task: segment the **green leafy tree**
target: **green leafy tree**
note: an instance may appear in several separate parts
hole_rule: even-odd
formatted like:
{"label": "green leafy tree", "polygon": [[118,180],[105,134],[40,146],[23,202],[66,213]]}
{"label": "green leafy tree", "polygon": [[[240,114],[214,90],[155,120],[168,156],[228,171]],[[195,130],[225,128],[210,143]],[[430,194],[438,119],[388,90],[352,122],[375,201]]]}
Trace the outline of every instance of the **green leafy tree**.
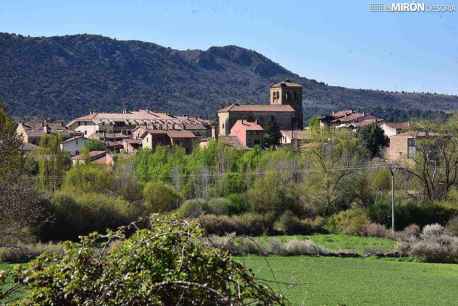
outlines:
{"label": "green leafy tree", "polygon": [[193,222],[154,217],[151,221],[151,228],[139,230],[126,239],[123,231],[118,231],[102,236],[95,233],[81,239],[80,243],[65,242],[63,255],[43,255],[29,264],[17,275],[17,279],[25,284],[24,295],[18,303],[22,304],[45,305],[285,305],[289,303],[265,284],[257,281],[253,273],[237,261],[233,260],[227,252],[211,247],[204,243],[202,230]]}
{"label": "green leafy tree", "polygon": [[36,191],[34,180],[27,175],[24,165],[25,160],[21,152],[21,141],[16,134],[16,124],[7,114],[5,109],[0,103],[0,244],[13,241],[15,242],[19,239],[27,239],[29,235],[29,229],[43,220],[43,211],[39,195]]}
{"label": "green leafy tree", "polygon": [[87,151],[91,152],[92,151],[103,151],[107,148],[106,147],[105,143],[102,142],[97,140],[92,139],[88,139],[84,146],[84,147]]}
{"label": "green leafy tree", "polygon": [[388,145],[389,139],[384,135],[384,131],[375,123],[360,129],[358,133],[362,143],[369,153],[371,158],[373,158],[381,155],[384,147]]}
{"label": "green leafy tree", "polygon": [[38,153],[39,165],[39,185],[42,190],[54,191],[61,185],[65,171],[69,166],[70,163],[68,155],[62,151],[60,146],[61,140],[61,136],[57,134],[49,134],[41,137]]}
{"label": "green leafy tree", "polygon": [[170,186],[160,182],[150,182],[145,185],[143,193],[144,196],[145,206],[149,212],[161,212],[170,211],[178,207],[181,199],[178,193]]}

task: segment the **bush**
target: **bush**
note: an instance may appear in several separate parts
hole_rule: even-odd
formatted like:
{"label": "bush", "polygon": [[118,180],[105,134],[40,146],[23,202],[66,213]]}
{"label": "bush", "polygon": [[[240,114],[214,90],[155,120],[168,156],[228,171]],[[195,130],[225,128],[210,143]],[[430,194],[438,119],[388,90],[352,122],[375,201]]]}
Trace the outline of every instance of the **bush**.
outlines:
{"label": "bush", "polygon": [[363,236],[376,237],[386,237],[387,235],[387,231],[385,227],[383,225],[375,223],[369,223],[363,227],[361,233]]}
{"label": "bush", "polygon": [[332,216],[328,221],[326,227],[330,232],[338,233],[351,234],[362,234],[365,227],[369,224],[369,220],[367,216],[366,211],[360,208],[352,208],[354,209],[349,209]]}
{"label": "bush", "polygon": [[208,205],[206,201],[203,199],[191,199],[185,201],[176,212],[176,215],[180,218],[196,218],[200,216],[205,213],[208,209]]}
{"label": "bush", "polygon": [[202,233],[196,223],[154,218],[151,223],[151,229],[139,230],[126,240],[123,233],[119,231],[107,236],[94,234],[82,238],[80,243],[65,242],[63,255],[44,255],[33,261],[16,276],[19,282],[25,284],[24,295],[18,303],[22,304],[50,305],[227,305],[229,301],[237,306],[250,303],[258,305],[284,305],[288,302],[265,285],[257,283],[254,274],[240,263],[232,259],[228,253],[211,247],[202,242]]}
{"label": "bush", "polygon": [[323,218],[307,219],[302,220],[297,217],[290,211],[287,211],[279,217],[274,224],[274,230],[281,233],[290,235],[299,234],[303,234],[305,235],[323,231]]}
{"label": "bush", "polygon": [[236,233],[238,235],[261,235],[267,233],[272,233],[273,221],[273,215],[263,215],[251,213],[247,213],[239,216],[228,216],[222,215],[218,216],[214,215],[203,215],[199,218],[199,222],[208,234],[223,235],[232,233]]}
{"label": "bush", "polygon": [[249,255],[262,255],[264,256],[269,255],[290,256],[307,255],[312,256],[329,255],[330,253],[316,245],[310,240],[290,240],[286,242],[281,242],[280,240],[273,238],[268,238],[264,241],[260,241],[255,238],[245,237],[238,237],[234,235],[220,236],[214,236],[212,235],[206,239],[206,243],[210,245],[227,251],[234,255],[242,256]]}
{"label": "bush", "polygon": [[289,240],[286,244],[286,249],[287,255],[293,256],[302,255],[313,255],[318,256],[321,252],[320,248],[315,245],[312,241],[306,240]]}
{"label": "bush", "polygon": [[229,215],[230,207],[232,205],[231,201],[225,198],[213,198],[208,201],[208,204],[207,209],[208,213],[216,215]]}
{"label": "bush", "polygon": [[[438,204],[409,202],[402,202],[398,203],[395,203],[395,229],[402,229],[411,224],[416,224],[422,227],[428,224],[438,223],[444,225],[454,216],[458,214],[457,210],[453,208],[443,206]],[[391,204],[384,200],[383,202],[375,203],[368,207],[368,216],[372,222],[381,224],[387,226],[391,226]]]}
{"label": "bush", "polygon": [[79,165],[71,168],[65,175],[63,186],[64,190],[72,191],[87,192],[104,193],[108,193],[112,188],[113,180],[113,176],[111,172],[108,168],[96,165],[90,164],[86,164],[84,165]]}
{"label": "bush", "polygon": [[110,197],[103,194],[91,193],[78,194],[65,192],[56,192],[51,199],[51,208],[53,220],[41,228],[40,235],[41,239],[45,241],[68,240],[73,240],[77,239],[79,235],[84,235],[94,231],[98,231],[103,232],[107,229],[112,229],[121,225],[125,225],[137,219],[142,212],[141,207],[133,205],[122,199]]}
{"label": "bush", "polygon": [[45,252],[60,254],[63,250],[61,246],[56,244],[45,244],[43,243],[27,244],[20,243],[14,246],[0,247],[0,262],[18,263],[22,263],[27,262],[32,259],[37,257]]}
{"label": "bush", "polygon": [[240,194],[231,194],[225,197],[230,201],[230,203],[227,207],[228,213],[230,215],[236,215],[244,213],[248,211],[249,210],[249,206],[244,196]]}
{"label": "bush", "polygon": [[456,216],[448,221],[446,228],[449,233],[455,236],[458,236],[458,216]]}
{"label": "bush", "polygon": [[158,182],[150,182],[145,185],[143,192],[144,199],[146,208],[148,212],[163,212],[170,211],[179,207],[180,201],[181,199],[179,195],[172,187],[162,183]]}
{"label": "bush", "polygon": [[448,235],[444,227],[438,224],[432,224],[424,227],[420,237],[410,237],[410,239],[402,241],[399,249],[400,249],[401,254],[408,256],[413,256],[427,262],[458,263],[458,238]]}

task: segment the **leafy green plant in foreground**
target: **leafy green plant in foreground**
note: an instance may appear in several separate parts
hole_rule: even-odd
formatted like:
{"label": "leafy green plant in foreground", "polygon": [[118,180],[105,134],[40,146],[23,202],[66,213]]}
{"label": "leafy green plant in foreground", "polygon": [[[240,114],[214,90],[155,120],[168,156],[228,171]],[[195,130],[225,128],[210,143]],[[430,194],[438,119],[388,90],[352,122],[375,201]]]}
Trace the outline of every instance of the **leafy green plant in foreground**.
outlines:
{"label": "leafy green plant in foreground", "polygon": [[123,230],[115,231],[103,236],[96,233],[83,237],[79,243],[65,242],[63,255],[45,254],[33,261],[18,273],[18,279],[26,286],[27,294],[19,302],[20,304],[53,305],[242,305],[250,304],[263,305],[283,305],[287,303],[282,296],[276,294],[266,285],[257,282],[253,274],[239,263],[233,260],[228,253],[202,244],[202,231],[195,223],[152,216],[150,229],[139,229],[127,239]]}

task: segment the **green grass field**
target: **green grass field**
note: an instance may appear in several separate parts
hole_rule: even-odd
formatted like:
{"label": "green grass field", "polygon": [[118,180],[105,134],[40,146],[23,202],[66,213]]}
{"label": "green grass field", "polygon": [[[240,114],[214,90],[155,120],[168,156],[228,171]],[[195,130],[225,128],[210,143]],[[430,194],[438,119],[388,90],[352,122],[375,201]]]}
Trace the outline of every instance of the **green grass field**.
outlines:
{"label": "green grass field", "polygon": [[390,305],[417,305],[458,305],[458,265],[416,263],[382,259],[364,258],[304,257],[280,257],[274,256],[268,257],[246,256],[237,259],[255,272],[258,278],[290,283],[295,285],[271,284],[274,288],[287,296],[294,305]]}
{"label": "green grass field", "polygon": [[[299,240],[307,239],[312,241],[316,244],[331,251],[344,250],[353,250],[361,254],[368,250],[391,251],[395,249],[396,245],[396,241],[388,239],[373,237],[364,237],[339,234],[317,234],[309,236],[299,235],[279,236],[275,236],[275,238],[283,242],[294,239]],[[272,237],[265,236],[257,237],[261,242]]]}

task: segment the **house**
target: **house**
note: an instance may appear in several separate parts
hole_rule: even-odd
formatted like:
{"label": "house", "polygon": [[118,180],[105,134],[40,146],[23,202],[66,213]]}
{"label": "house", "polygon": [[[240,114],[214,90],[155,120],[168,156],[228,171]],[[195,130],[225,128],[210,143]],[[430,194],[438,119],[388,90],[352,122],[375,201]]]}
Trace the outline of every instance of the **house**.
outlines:
{"label": "house", "polygon": [[145,149],[150,149],[150,150],[154,149],[158,145],[162,146],[171,145],[171,143],[170,139],[167,134],[167,131],[157,130],[145,130],[147,129],[143,130],[141,134],[139,133],[137,138],[142,140],[142,148]]}
{"label": "house", "polygon": [[259,125],[263,126],[274,121],[281,129],[289,130],[294,129],[303,129],[302,87],[301,85],[287,80],[270,86],[270,104],[258,104],[248,105],[232,104],[223,108],[218,111],[218,136],[229,136],[234,125],[238,120],[243,120],[252,122],[256,121]]}
{"label": "house", "polygon": [[389,137],[400,134],[400,133],[408,131],[410,127],[410,122],[406,122],[390,123],[385,122],[381,124],[381,128],[383,129],[385,136]]}
{"label": "house", "polygon": [[26,154],[31,153],[38,149],[39,148],[38,146],[31,143],[24,143],[20,146],[20,150],[24,153]]}
{"label": "house", "polygon": [[175,116],[161,112],[154,112],[147,110],[139,110],[130,112],[125,111],[120,113],[94,113],[74,119],[67,124],[67,128],[82,132],[85,137],[97,139],[104,141],[121,141],[129,137],[136,128],[141,127],[151,130],[189,130],[199,136],[206,137],[210,135],[211,131],[211,126],[210,121],[196,117],[182,116]]}
{"label": "house", "polygon": [[64,123],[61,121],[56,121],[52,122],[44,120],[45,121],[33,120],[34,121],[23,122],[19,122],[16,131],[17,135],[19,136],[23,143],[28,143],[38,145],[42,136],[47,134],[56,133],[60,134],[64,140],[65,139],[75,136],[74,132],[65,127]]}
{"label": "house", "polygon": [[324,116],[320,118],[320,127],[323,128],[327,127],[338,128],[350,128],[355,129],[367,126],[371,124],[380,124],[383,120],[373,115],[362,112],[356,112],[352,110],[343,110],[341,111],[333,112],[329,115]]}
{"label": "house", "polygon": [[252,147],[256,145],[262,145],[263,141],[264,133],[264,129],[256,122],[252,122],[244,120],[237,120],[231,129],[230,136],[236,137],[238,141],[242,146],[247,147]]}
{"label": "house", "polygon": [[408,131],[410,132],[405,132],[395,135],[389,137],[390,142],[388,147],[385,152],[385,159],[392,161],[399,161],[409,159],[415,159],[416,152],[417,148],[417,141],[419,140],[439,136],[435,133],[422,132],[418,131]]}
{"label": "house", "polygon": [[183,147],[187,153],[191,153],[195,142],[198,138],[193,132],[184,130],[171,130],[167,131],[161,130],[144,130],[141,132],[136,130],[136,134],[142,142],[142,148],[147,149],[154,149],[157,145],[179,146]]}
{"label": "house", "polygon": [[227,146],[231,147],[238,150],[246,150],[247,148],[247,147],[241,144],[239,140],[236,136],[219,136],[218,139],[218,143]]}
{"label": "house", "polygon": [[171,146],[175,145],[183,147],[185,149],[186,153],[191,153],[193,148],[194,142],[195,141],[197,137],[195,136],[193,132],[184,130],[169,130],[171,131],[167,131],[167,135],[170,139]]}
{"label": "house", "polygon": [[78,155],[82,150],[89,140],[80,135],[64,140],[60,145],[61,150],[65,152],[69,152],[71,156]]}
{"label": "house", "polygon": [[311,137],[310,132],[309,130],[280,130],[281,135],[280,144],[292,144],[295,146],[299,145],[301,143],[305,143]]}
{"label": "house", "polygon": [[130,139],[125,139],[122,141],[123,147],[122,151],[125,153],[129,154],[134,153],[139,149],[142,148],[142,140],[140,139],[132,139],[128,138]]}
{"label": "house", "polygon": [[72,163],[75,167],[75,165],[84,164],[88,162],[94,164],[108,166],[112,167],[114,164],[113,156],[109,153],[105,151],[92,151],[85,155],[77,155],[72,157]]}

